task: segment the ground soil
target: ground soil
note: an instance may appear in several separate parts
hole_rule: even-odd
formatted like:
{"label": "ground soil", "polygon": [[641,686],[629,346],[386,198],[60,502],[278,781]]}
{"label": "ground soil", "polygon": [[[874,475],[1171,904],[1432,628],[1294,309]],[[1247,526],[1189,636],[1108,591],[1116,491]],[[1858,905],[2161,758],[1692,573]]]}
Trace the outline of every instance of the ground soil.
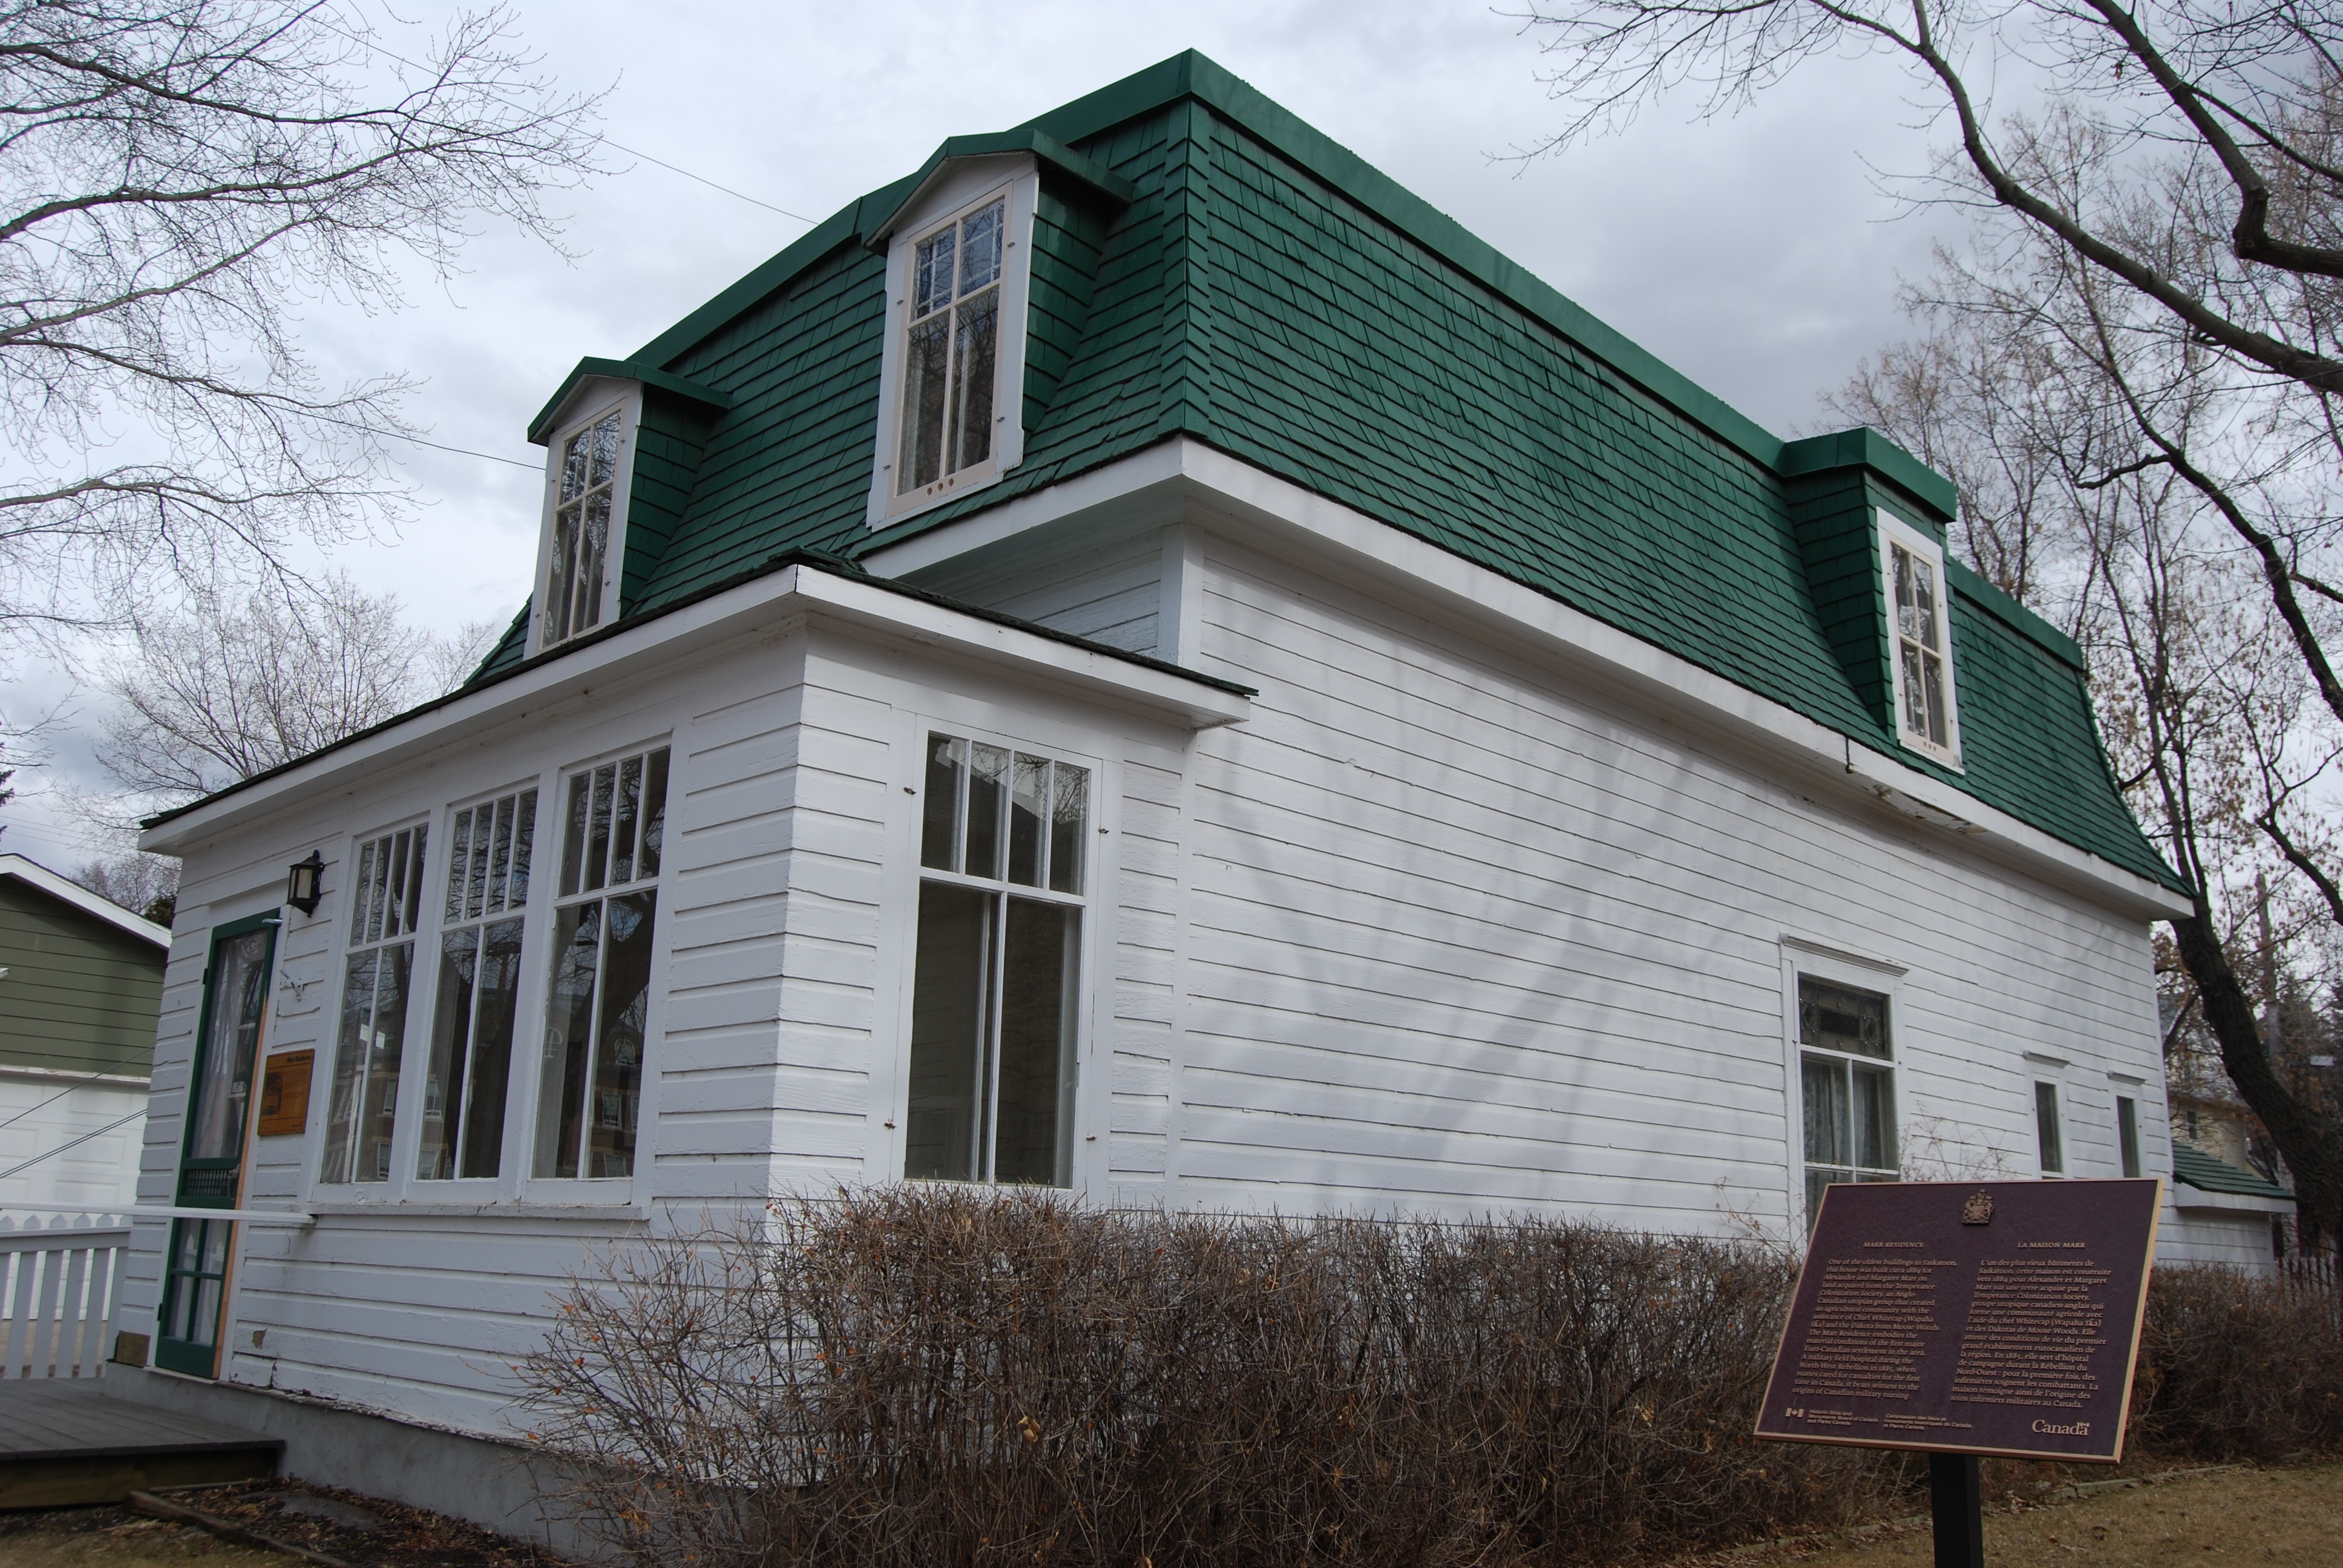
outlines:
{"label": "ground soil", "polygon": [[[2027,1503],[2016,1486],[2006,1487],[1986,1517],[1986,1560],[1992,1568],[2333,1568],[2343,1560],[2343,1464],[2328,1462],[2177,1474],[2081,1496],[2043,1496]],[[364,1568],[565,1568],[536,1549],[441,1517],[350,1493],[284,1481],[172,1494],[172,1501]],[[0,1514],[0,1568],[287,1568],[298,1559],[225,1542],[199,1531],[113,1506]],[[1875,1527],[1859,1534],[1781,1542],[1711,1557],[1684,1568],[1928,1568],[1934,1550],[1925,1519]]]}
{"label": "ground soil", "polygon": [[[2179,1474],[2075,1498],[2048,1497],[2034,1503],[2006,1496],[1986,1513],[1986,1562],[1993,1568],[2212,1568],[2221,1564],[2252,1564],[2258,1568],[2333,1568],[2343,1560],[2343,1464],[2328,1462]],[[1934,1545],[1924,1518],[1855,1537],[1781,1543],[1709,1561],[1765,1568],[1928,1568]]]}
{"label": "ground soil", "polygon": [[[566,1568],[559,1561],[528,1545],[436,1514],[339,1490],[282,1480],[166,1493],[172,1503],[362,1568]],[[126,1505],[0,1513],[0,1568],[295,1568],[300,1558],[229,1542],[192,1526],[143,1516]]]}

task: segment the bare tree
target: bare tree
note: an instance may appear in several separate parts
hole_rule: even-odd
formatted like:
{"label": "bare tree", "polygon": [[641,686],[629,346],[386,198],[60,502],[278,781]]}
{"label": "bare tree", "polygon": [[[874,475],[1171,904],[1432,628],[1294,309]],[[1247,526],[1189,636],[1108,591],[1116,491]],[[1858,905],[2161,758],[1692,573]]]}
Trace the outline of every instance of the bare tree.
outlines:
{"label": "bare tree", "polygon": [[[2268,972],[2343,926],[2343,908],[2321,908],[2336,861],[2325,821],[2343,729],[2324,704],[2225,511],[2237,495],[2207,477],[2217,470],[2263,493],[2298,484],[2300,461],[2264,383],[2048,236],[2022,230],[1985,235],[1970,255],[1939,254],[1936,276],[1905,298],[1929,333],[1870,362],[1828,405],[1904,442],[1956,479],[1964,517],[1956,542],[1990,576],[2069,629],[2090,655],[2102,730],[2134,809],[2196,890],[2194,912],[2173,923],[2174,1018],[2168,1050],[2209,1027],[2227,1072],[2286,1156],[2308,1212],[2332,1226],[2343,1206],[2343,1129],[2326,1096],[2304,1093],[2278,1071],[2233,953]],[[2106,147],[2097,126],[2070,116],[2045,126],[2036,146],[2059,153],[2071,175],[2088,175]],[[2258,890],[2275,884],[2279,914],[2274,937],[2252,917],[2268,912]]]}
{"label": "bare tree", "polygon": [[316,598],[261,588],[235,603],[206,596],[176,613],[138,618],[135,645],[105,668],[100,684],[112,707],[101,722],[96,756],[134,808],[180,803],[296,759],[393,717],[458,685],[485,654],[499,628],[481,623],[446,638],[419,634],[403,621],[396,598],[364,594],[345,574],[326,577]]}
{"label": "bare tree", "polygon": [[72,880],[96,895],[167,928],[173,920],[181,871],[176,859],[134,851],[84,861],[71,875]]}
{"label": "bare tree", "polygon": [[445,276],[482,217],[551,238],[546,198],[592,172],[594,96],[559,93],[517,47],[507,11],[462,12],[412,61],[387,47],[359,0],[0,0],[0,434],[14,459],[0,484],[0,632],[111,621],[157,587],[215,582],[226,571],[288,570],[288,546],[346,537],[387,497],[378,444],[403,433],[397,377],[329,387],[297,347],[298,310],[321,302],[396,307],[404,272]]}

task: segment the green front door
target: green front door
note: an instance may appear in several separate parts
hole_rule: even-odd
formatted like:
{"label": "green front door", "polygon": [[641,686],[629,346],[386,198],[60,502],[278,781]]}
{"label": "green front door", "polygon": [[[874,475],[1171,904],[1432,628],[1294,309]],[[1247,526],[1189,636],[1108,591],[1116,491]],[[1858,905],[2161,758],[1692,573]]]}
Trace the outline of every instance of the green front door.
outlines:
{"label": "green front door", "polygon": [[[238,1206],[245,1150],[252,1117],[258,1050],[271,980],[277,918],[271,913],[221,927],[214,933],[186,1110],[186,1131],[175,1194],[176,1206],[232,1211]],[[218,1341],[233,1251],[233,1221],[183,1218],[175,1220],[166,1261],[162,1308],[155,1359],[159,1367],[199,1376],[216,1376]]]}

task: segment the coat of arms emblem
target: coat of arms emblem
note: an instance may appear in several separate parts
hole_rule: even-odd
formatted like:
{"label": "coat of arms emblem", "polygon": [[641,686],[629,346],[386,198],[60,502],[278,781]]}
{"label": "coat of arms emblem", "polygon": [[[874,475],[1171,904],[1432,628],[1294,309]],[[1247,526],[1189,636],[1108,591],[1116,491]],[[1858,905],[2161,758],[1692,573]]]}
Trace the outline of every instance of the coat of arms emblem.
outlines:
{"label": "coat of arms emblem", "polygon": [[1980,1190],[1968,1197],[1964,1204],[1961,1214],[1961,1222],[1966,1225],[1988,1225],[1994,1217],[1994,1198],[1988,1191]]}

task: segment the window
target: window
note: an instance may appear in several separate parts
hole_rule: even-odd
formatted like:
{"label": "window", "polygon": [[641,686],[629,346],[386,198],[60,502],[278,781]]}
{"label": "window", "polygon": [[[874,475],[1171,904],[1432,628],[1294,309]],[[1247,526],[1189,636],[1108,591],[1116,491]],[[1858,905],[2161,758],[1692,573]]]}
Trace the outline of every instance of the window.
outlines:
{"label": "window", "polygon": [[528,788],[455,813],[451,823],[435,1016],[424,1095],[417,1173],[417,1179],[493,1178],[499,1174],[510,1062],[517,1012],[523,919],[529,880],[538,792]]}
{"label": "window", "polygon": [[2137,1178],[2142,1174],[2136,1101],[2131,1098],[2118,1096],[2116,1100],[2120,1168],[2123,1177]]}
{"label": "window", "polygon": [[1899,740],[1944,762],[1958,766],[1957,727],[1941,549],[1915,531],[1882,516],[1882,528],[1890,583],[1895,697]]}
{"label": "window", "polygon": [[1088,805],[1088,769],[959,737],[930,733],[927,739],[904,1165],[906,1178],[1070,1186]]}
{"label": "window", "polygon": [[548,647],[588,631],[602,622],[618,487],[625,409],[608,409],[558,441],[548,561],[538,647]]}
{"label": "window", "polygon": [[2064,1171],[2063,1151],[2056,1086],[2049,1082],[2036,1081],[2034,1085],[2039,1168],[2044,1175],[2062,1174]]}
{"label": "window", "polygon": [[914,242],[906,301],[900,416],[894,488],[898,496],[913,496],[987,463],[994,456],[996,389],[1001,331],[1008,198],[1003,194]]}
{"label": "window", "polygon": [[336,1063],[320,1180],[325,1182],[381,1182],[389,1179],[393,1130],[425,862],[426,829],[421,824],[363,842],[349,889],[351,913]]}
{"label": "window", "polygon": [[1798,1023],[1803,1085],[1806,1202],[1809,1227],[1818,1213],[1825,1189],[1833,1182],[1896,1181],[1897,1162],[1888,998],[1801,974],[1797,979]]}
{"label": "window", "polygon": [[616,1179],[633,1175],[652,974],[651,960],[669,779],[669,751],[663,747],[576,773],[567,780],[561,827],[563,839],[533,1169],[538,1177]]}

